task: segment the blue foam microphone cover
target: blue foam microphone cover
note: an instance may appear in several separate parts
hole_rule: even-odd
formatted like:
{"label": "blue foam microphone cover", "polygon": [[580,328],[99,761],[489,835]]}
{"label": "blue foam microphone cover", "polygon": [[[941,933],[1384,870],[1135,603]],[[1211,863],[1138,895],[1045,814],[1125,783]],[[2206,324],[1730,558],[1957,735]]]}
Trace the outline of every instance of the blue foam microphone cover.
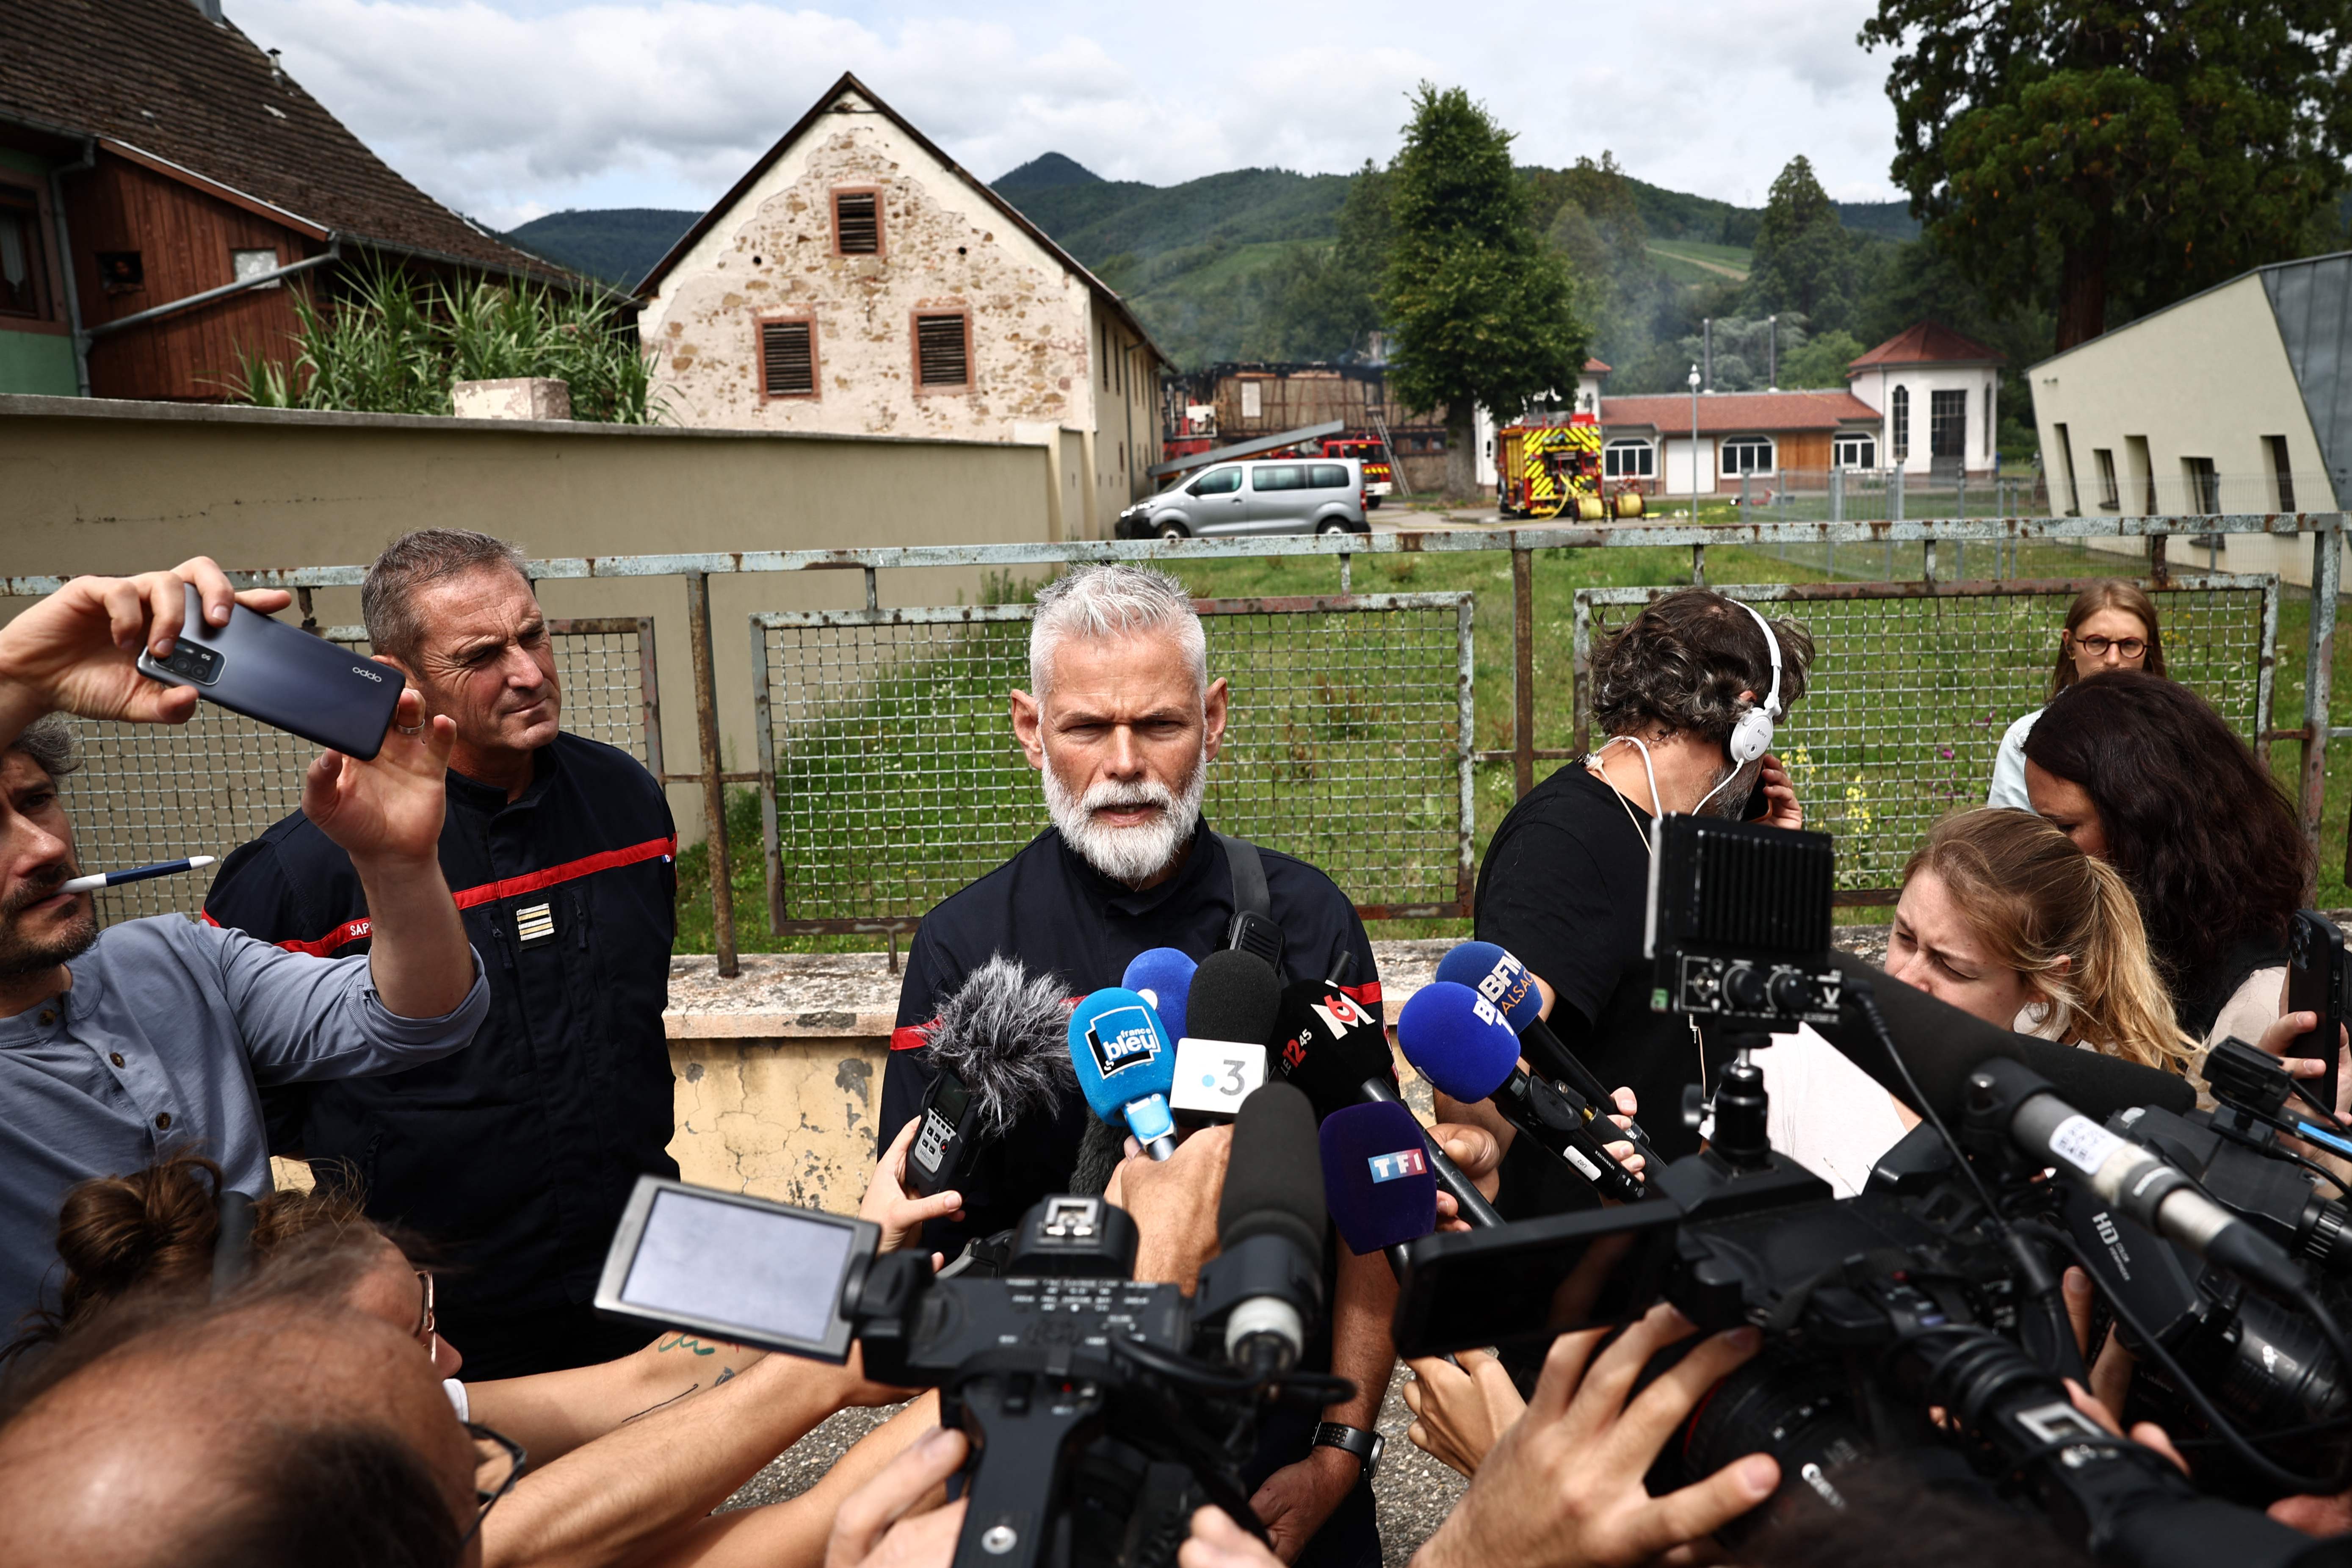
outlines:
{"label": "blue foam microphone cover", "polygon": [[1508,1079],[1519,1058],[1518,1039],[1502,1013],[1472,988],[1455,982],[1433,981],[1411,997],[1400,1013],[1397,1027],[1399,1047],[1412,1065],[1436,1088],[1459,1101],[1475,1102],[1487,1099]]}
{"label": "blue foam microphone cover", "polygon": [[1120,981],[1121,987],[1145,994],[1153,1004],[1171,1039],[1182,1039],[1187,1034],[1187,1001],[1197,963],[1181,950],[1171,947],[1147,949],[1129,963]]}
{"label": "blue foam microphone cover", "polygon": [[[1067,1039],[1079,1089],[1097,1116],[1110,1125],[1128,1127],[1145,1143],[1173,1130],[1164,1100],[1173,1083],[1174,1047],[1156,1010],[1137,992],[1122,987],[1099,989],[1081,1001],[1069,1016]],[[1142,1121],[1130,1110],[1157,1100],[1156,1115],[1147,1110]]]}
{"label": "blue foam microphone cover", "polygon": [[1326,1200],[1332,1217],[1349,1250],[1360,1256],[1429,1235],[1435,1229],[1437,1181],[1429,1165],[1420,1125],[1407,1108],[1393,1102],[1370,1102],[1343,1107],[1323,1119],[1318,1136]]}
{"label": "blue foam microphone cover", "polygon": [[1461,943],[1446,954],[1436,969],[1435,979],[1464,984],[1479,993],[1504,1015],[1513,1030],[1522,1032],[1541,1020],[1542,996],[1532,974],[1519,960],[1497,944],[1476,941]]}

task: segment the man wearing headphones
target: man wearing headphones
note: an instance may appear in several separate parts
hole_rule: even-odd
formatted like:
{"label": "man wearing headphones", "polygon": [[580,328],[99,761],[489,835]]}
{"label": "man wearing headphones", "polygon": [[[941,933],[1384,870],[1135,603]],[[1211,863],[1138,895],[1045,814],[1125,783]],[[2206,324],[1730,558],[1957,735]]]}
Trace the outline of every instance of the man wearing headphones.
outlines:
{"label": "man wearing headphones", "polygon": [[[1667,1160],[1696,1151],[1698,1138],[1679,1115],[1685,1085],[1714,1082],[1715,1069],[1685,1017],[1651,1012],[1652,969],[1643,949],[1654,822],[1666,813],[1703,814],[1801,827],[1803,811],[1771,745],[1773,725],[1804,692],[1814,646],[1797,621],[1768,622],[1753,609],[1710,590],[1691,587],[1662,596],[1594,652],[1591,710],[1603,741],[1592,754],[1559,770],[1519,802],[1492,838],[1476,889],[1476,937],[1512,951],[1538,980],[1550,1028],[1604,1083],[1630,1085],[1638,1098],[1645,1132]],[[1591,1190],[1538,1152],[1515,1148],[1510,1129],[1488,1106],[1467,1107],[1438,1095],[1440,1121],[1479,1121],[1505,1145],[1498,1206],[1507,1218],[1526,1217],[1597,1203]]]}

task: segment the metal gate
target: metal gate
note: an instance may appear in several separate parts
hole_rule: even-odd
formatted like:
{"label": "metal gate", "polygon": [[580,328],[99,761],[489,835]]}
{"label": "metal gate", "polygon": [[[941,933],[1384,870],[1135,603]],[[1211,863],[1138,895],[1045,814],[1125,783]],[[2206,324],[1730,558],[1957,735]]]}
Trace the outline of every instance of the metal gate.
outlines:
{"label": "metal gate", "polygon": [[[750,617],[769,916],[775,932],[908,931],[941,899],[999,866],[1047,826],[1040,785],[1011,733],[1007,693],[1028,687],[1029,605],[764,613]],[[1467,914],[1472,889],[1472,596],[1467,592],[1195,601],[1207,624],[1211,677],[1228,679],[1233,696],[1222,755],[1212,768],[1203,811],[1219,828],[1306,859],[1328,874],[1369,920]]]}

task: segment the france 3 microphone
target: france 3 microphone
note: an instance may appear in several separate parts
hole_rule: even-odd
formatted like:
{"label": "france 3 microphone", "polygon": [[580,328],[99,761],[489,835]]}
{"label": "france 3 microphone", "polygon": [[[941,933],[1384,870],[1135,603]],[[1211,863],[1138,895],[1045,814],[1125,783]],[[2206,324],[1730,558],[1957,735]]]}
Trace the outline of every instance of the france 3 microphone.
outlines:
{"label": "france 3 microphone", "polygon": [[1402,1273],[1402,1245],[1432,1234],[1435,1228],[1437,1181],[1426,1157],[1421,1126],[1409,1110],[1395,1102],[1376,1101],[1339,1108],[1323,1120],[1318,1135],[1328,1209],[1348,1247],[1360,1258],[1378,1250],[1387,1252],[1393,1268]]}
{"label": "france 3 microphone", "polygon": [[922,1057],[936,1073],[920,1106],[921,1126],[908,1155],[907,1185],[925,1197],[963,1185],[982,1142],[1004,1136],[1032,1110],[1053,1113],[1072,1081],[1072,1065],[1066,1043],[1068,1015],[1061,986],[1049,975],[1030,976],[1019,963],[998,955],[979,968],[941,1005],[937,1018],[926,1028]]}
{"label": "france 3 microphone", "polygon": [[1168,1097],[1173,1079],[1175,1052],[1156,1010],[1138,992],[1123,987],[1106,987],[1084,998],[1069,1015],[1066,1028],[1067,1051],[1080,1091],[1097,1118],[1115,1128],[1126,1128],[1154,1161],[1171,1158],[1177,1143]]}
{"label": "france 3 microphone", "polygon": [[[1272,1069],[1305,1092],[1318,1112],[1327,1118],[1351,1105],[1382,1102],[1403,1110],[1392,1082],[1392,1065],[1384,1029],[1341,989],[1325,983],[1300,982],[1283,990]],[[1414,1121],[1415,1133],[1423,1159],[1437,1183],[1454,1198],[1459,1216],[1476,1227],[1500,1225],[1503,1219],[1475,1186]]]}
{"label": "france 3 microphone", "polygon": [[1619,1164],[1584,1119],[1548,1080],[1529,1075],[1519,1065],[1519,1038],[1499,1011],[1472,988],[1454,982],[1433,981],[1409,999],[1398,1020],[1398,1041],[1408,1060],[1440,1090],[1466,1104],[1490,1100],[1507,1120],[1583,1176],[1604,1196],[1630,1202],[1644,1196],[1643,1181]]}
{"label": "france 3 microphone", "polygon": [[1182,951],[1171,947],[1158,947],[1141,952],[1129,963],[1118,984],[1143,995],[1156,1008],[1170,1037],[1181,1042],[1186,1033],[1186,1003],[1197,968],[1196,962]]}
{"label": "france 3 microphone", "polygon": [[[1532,973],[1508,951],[1494,943],[1475,941],[1458,944],[1440,962],[1433,978],[1469,986],[1497,1009],[1518,1036],[1522,1053],[1537,1071],[1564,1087],[1588,1124],[1610,1115],[1615,1106],[1610,1091],[1549,1026],[1542,1013],[1542,994]],[[1627,1130],[1608,1134],[1605,1142],[1629,1139],[1652,1168],[1664,1167],[1637,1121]]]}
{"label": "france 3 microphone", "polygon": [[1281,983],[1265,961],[1247,950],[1229,949],[1211,953],[1196,966],[1181,1008],[1182,1034],[1178,1037],[1171,1103],[1176,1112],[1230,1120],[1266,1079],[1268,1041],[1275,1033],[1281,1000]]}

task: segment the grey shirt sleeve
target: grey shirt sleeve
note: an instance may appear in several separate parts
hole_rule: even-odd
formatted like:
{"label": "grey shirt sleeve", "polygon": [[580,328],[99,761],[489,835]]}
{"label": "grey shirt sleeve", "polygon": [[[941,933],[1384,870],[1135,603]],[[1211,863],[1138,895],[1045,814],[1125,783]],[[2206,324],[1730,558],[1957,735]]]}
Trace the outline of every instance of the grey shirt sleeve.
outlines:
{"label": "grey shirt sleeve", "polygon": [[483,964],[469,947],[474,984],[457,1008],[438,1018],[415,1019],[392,1013],[376,993],[365,955],[333,960],[289,952],[235,931],[205,926],[189,928],[211,939],[223,991],[237,1024],[257,1084],[266,1086],[311,1079],[361,1077],[394,1071],[440,1058],[467,1045],[488,1011],[489,994]]}

